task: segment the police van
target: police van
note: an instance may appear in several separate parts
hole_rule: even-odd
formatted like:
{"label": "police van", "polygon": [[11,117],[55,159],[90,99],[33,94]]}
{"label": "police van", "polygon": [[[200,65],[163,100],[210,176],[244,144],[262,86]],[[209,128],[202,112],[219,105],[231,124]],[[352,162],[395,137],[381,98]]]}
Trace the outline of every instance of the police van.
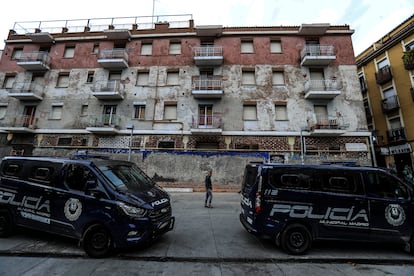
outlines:
{"label": "police van", "polygon": [[88,255],[92,257],[101,257],[108,256],[114,248],[128,247],[148,242],[173,229],[174,224],[169,195],[159,187],[139,168],[131,162],[115,160],[108,160],[85,157],[73,159],[68,158],[26,157],[13,157],[3,157],[0,167],[0,236],[4,237],[12,234],[15,227],[24,227],[44,231],[77,239]]}
{"label": "police van", "polygon": [[289,254],[297,255],[304,254],[308,251],[315,240],[334,240],[401,243],[409,253],[414,253],[414,203],[412,187],[386,171],[378,168],[352,166],[324,165],[247,164],[245,170],[241,193],[241,207],[240,220],[245,229],[252,234],[267,238],[272,238],[276,244]]}

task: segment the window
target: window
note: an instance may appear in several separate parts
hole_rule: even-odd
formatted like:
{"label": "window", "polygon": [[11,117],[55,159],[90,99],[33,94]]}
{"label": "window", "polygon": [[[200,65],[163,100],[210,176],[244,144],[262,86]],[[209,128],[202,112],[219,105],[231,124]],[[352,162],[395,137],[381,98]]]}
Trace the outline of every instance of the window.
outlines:
{"label": "window", "polygon": [[57,83],[57,87],[60,88],[67,88],[69,85],[69,75],[67,74],[62,74],[64,75],[59,75]]}
{"label": "window", "polygon": [[158,144],[158,148],[174,148],[175,146],[175,145],[174,141],[159,141]]}
{"label": "window", "polygon": [[284,121],[288,120],[287,112],[287,108],[286,105],[281,105],[277,104],[276,106],[275,104],[275,116],[277,121]]}
{"label": "window", "polygon": [[249,86],[254,86],[255,84],[255,72],[253,71],[242,71],[242,85]]}
{"label": "window", "polygon": [[70,137],[59,137],[58,142],[58,146],[71,146],[72,144],[72,138]]}
{"label": "window", "polygon": [[63,104],[55,104],[57,105],[52,105],[52,108],[51,115],[50,119],[55,120],[60,120],[62,117]]}
{"label": "window", "polygon": [[15,76],[6,76],[3,83],[3,88],[6,89],[11,89],[13,86],[15,80]]}
{"label": "window", "polygon": [[0,103],[0,119],[4,119],[7,111],[7,105],[1,105]]}
{"label": "window", "polygon": [[248,40],[250,41],[242,41],[241,44],[241,53],[254,53],[254,45],[252,40]]}
{"label": "window", "polygon": [[106,125],[117,125],[118,121],[118,119],[116,115],[117,107],[117,105],[104,105],[103,114],[103,124]]}
{"label": "window", "polygon": [[284,78],[284,73],[280,71],[273,71],[272,74],[272,83],[274,86],[281,85],[285,85]]}
{"label": "window", "polygon": [[164,119],[167,120],[173,120],[177,119],[177,105],[175,104],[169,104],[164,106]]}
{"label": "window", "polygon": [[305,170],[299,172],[295,169],[290,170],[286,168],[282,170],[277,169],[269,172],[269,183],[272,187],[277,188],[284,188],[305,189],[310,189],[310,176],[306,173],[309,173]]}
{"label": "window", "polygon": [[74,56],[75,50],[75,46],[66,46],[64,53],[64,58],[73,58]]}
{"label": "window", "polygon": [[167,75],[167,85],[179,85],[179,72],[168,72]]}
{"label": "window", "polygon": [[143,43],[141,47],[141,55],[152,55],[152,43]]}
{"label": "window", "polygon": [[170,42],[169,53],[171,55],[177,55],[181,54],[181,42]]}
{"label": "window", "polygon": [[147,86],[149,83],[149,72],[138,72],[137,78],[137,82],[136,85],[139,86]]}
{"label": "window", "polygon": [[134,105],[134,117],[135,119],[139,119],[144,120],[145,118],[145,105]]}
{"label": "window", "polygon": [[94,44],[92,52],[92,54],[98,54],[99,50],[99,44]]}
{"label": "window", "polygon": [[257,110],[256,105],[250,104],[245,104],[243,107],[243,120],[250,121],[248,120],[252,121],[257,120]]}
{"label": "window", "polygon": [[94,73],[95,72],[92,71],[88,72],[87,79],[87,81],[85,82],[89,83],[93,83],[94,79]]}
{"label": "window", "polygon": [[70,164],[65,171],[65,183],[70,189],[80,191],[85,191],[86,189],[86,185],[87,181],[96,181],[96,177],[89,169],[82,165],[76,164]]}
{"label": "window", "polygon": [[385,174],[377,172],[368,172],[369,189],[368,194],[373,196],[377,196],[383,198],[390,198],[394,199],[398,198],[409,199],[410,197],[407,187],[397,180]]}
{"label": "window", "polygon": [[88,114],[88,106],[89,105],[86,104],[82,105],[81,110],[81,116],[87,116]]}
{"label": "window", "polygon": [[50,183],[53,179],[52,180],[54,169],[53,167],[41,167],[35,166],[31,168],[28,178],[33,181],[35,181],[43,183]]}
{"label": "window", "polygon": [[389,65],[388,58],[387,60],[386,58],[382,60],[377,63],[378,70],[380,70],[380,69],[385,67]]}
{"label": "window", "polygon": [[19,60],[21,57],[23,53],[23,49],[21,48],[15,48],[14,50],[13,48],[12,59],[13,60]]}
{"label": "window", "polygon": [[270,52],[273,53],[280,53],[282,52],[281,43],[280,41],[271,41],[270,44]]}

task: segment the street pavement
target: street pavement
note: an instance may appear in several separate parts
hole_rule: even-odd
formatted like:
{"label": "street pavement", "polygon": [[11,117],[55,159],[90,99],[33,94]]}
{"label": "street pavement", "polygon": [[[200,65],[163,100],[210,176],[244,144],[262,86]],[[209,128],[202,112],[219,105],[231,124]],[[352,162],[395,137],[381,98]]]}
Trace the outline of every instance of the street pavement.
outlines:
{"label": "street pavement", "polygon": [[[242,226],[239,220],[240,205],[238,193],[213,193],[213,208],[204,208],[204,193],[171,192],[173,214],[176,220],[174,229],[149,246],[142,248],[134,248],[118,251],[112,256],[104,260],[88,258],[75,241],[29,230],[18,231],[13,237],[0,239],[0,275],[20,275],[25,266],[20,266],[23,256],[27,266],[35,268],[28,275],[39,275],[42,270],[47,268],[46,264],[52,260],[64,260],[68,269],[80,269],[83,265],[85,269],[92,269],[96,266],[94,271],[108,272],[117,267],[119,272],[128,269],[128,262],[133,262],[135,269],[140,267],[142,274],[146,274],[143,269],[153,269],[147,274],[170,275],[163,270],[166,266],[171,268],[171,263],[176,270],[178,263],[183,272],[174,275],[244,275],[247,271],[270,275],[277,271],[274,275],[298,275],[305,271],[322,272],[329,267],[339,272],[333,275],[363,275],[368,272],[372,275],[414,275],[414,256],[404,252],[400,246],[376,244],[326,242],[315,243],[307,255],[299,256],[288,255],[268,240],[262,240],[248,233]],[[64,271],[65,265],[58,267]],[[152,262],[155,266],[148,266]],[[109,260],[112,265],[108,265]]]}

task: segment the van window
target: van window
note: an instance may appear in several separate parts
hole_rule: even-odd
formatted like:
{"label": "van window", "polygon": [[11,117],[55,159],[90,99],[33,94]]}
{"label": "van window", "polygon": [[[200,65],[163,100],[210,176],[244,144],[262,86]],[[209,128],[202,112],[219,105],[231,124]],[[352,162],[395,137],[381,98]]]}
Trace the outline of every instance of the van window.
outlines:
{"label": "van window", "polygon": [[380,172],[368,172],[369,190],[369,194],[373,196],[377,196],[379,197],[397,199],[395,198],[409,199],[410,197],[409,191],[407,187],[396,179]]}
{"label": "van window", "polygon": [[363,194],[364,192],[360,173],[356,172],[346,171],[341,171],[331,170],[333,171],[319,172],[315,175],[315,181],[320,183],[320,190],[324,192],[342,193],[349,194]]}
{"label": "van window", "polygon": [[71,164],[67,166],[65,174],[65,182],[69,189],[80,191],[85,191],[87,181],[90,180],[96,179],[96,177],[88,168],[83,165],[77,164]]}
{"label": "van window", "polygon": [[285,188],[306,189],[310,189],[310,179],[311,179],[310,175],[300,172],[302,173],[294,173],[298,171],[297,169],[290,171],[285,169],[281,171],[280,170],[276,170],[271,172],[269,180],[270,185],[275,188]]}
{"label": "van window", "polygon": [[49,184],[53,181],[52,180],[54,169],[53,167],[38,166],[34,166],[30,168],[28,179],[32,181],[44,184]]}
{"label": "van window", "polygon": [[243,184],[243,185],[242,189],[247,188],[249,188],[254,185],[256,180],[257,174],[257,168],[255,167],[246,167],[244,175]]}
{"label": "van window", "polygon": [[19,177],[20,171],[21,171],[21,167],[20,164],[12,163],[6,163],[4,167],[3,166],[2,174],[6,176],[13,177]]}

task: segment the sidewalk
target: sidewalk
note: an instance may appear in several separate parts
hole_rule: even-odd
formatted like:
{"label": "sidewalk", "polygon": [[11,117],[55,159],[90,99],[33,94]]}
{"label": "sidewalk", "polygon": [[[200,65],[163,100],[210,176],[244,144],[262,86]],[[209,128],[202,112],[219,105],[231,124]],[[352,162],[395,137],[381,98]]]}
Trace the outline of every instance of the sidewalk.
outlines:
{"label": "sidewalk", "polygon": [[[303,256],[292,256],[288,255],[278,248],[270,241],[263,241],[250,234],[244,229],[239,221],[240,203],[240,194],[231,192],[223,193],[213,193],[213,208],[204,208],[204,201],[205,194],[201,192],[191,192],[179,193],[175,192],[171,194],[173,213],[176,219],[174,229],[162,237],[154,244],[146,248],[134,248],[117,253],[120,258],[143,260],[166,260],[212,262],[265,262],[269,263],[278,262],[312,262],[327,263],[344,262],[390,264],[401,264],[414,265],[414,256],[407,254],[400,247],[368,244],[330,243],[315,244],[308,254]],[[37,233],[33,234],[28,230],[9,238],[0,239],[0,255],[6,256],[13,255],[79,257],[86,257],[84,251],[78,247],[75,241]]]}

